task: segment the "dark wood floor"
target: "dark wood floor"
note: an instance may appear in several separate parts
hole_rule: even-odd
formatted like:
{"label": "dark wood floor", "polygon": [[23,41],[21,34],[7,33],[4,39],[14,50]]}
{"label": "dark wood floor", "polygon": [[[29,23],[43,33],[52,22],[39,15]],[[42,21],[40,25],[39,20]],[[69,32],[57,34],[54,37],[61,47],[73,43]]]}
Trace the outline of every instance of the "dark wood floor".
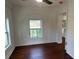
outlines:
{"label": "dark wood floor", "polygon": [[44,44],[38,45],[26,46],[20,47],[16,47],[14,51],[10,57],[9,59],[71,59],[73,58],[69,58],[71,57],[67,55],[61,46],[62,45],[54,44],[50,43],[52,44]]}

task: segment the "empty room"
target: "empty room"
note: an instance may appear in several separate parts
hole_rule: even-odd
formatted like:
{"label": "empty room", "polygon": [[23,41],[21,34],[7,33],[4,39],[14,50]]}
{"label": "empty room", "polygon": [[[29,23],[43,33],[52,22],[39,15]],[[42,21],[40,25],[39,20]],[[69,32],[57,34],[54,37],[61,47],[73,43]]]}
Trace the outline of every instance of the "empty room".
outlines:
{"label": "empty room", "polygon": [[74,59],[74,0],[5,0],[5,59]]}

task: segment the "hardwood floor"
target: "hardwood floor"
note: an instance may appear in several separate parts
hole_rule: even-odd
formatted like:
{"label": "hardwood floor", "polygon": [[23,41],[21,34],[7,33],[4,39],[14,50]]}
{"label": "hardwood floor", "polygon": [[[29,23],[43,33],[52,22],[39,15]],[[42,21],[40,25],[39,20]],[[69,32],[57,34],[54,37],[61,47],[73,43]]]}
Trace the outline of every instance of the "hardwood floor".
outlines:
{"label": "hardwood floor", "polygon": [[73,59],[71,58],[65,53],[63,48],[62,48],[61,44],[59,45],[55,43],[54,44],[52,43],[48,44],[44,44],[36,45],[28,46],[16,47],[14,51],[10,57],[9,59]]}

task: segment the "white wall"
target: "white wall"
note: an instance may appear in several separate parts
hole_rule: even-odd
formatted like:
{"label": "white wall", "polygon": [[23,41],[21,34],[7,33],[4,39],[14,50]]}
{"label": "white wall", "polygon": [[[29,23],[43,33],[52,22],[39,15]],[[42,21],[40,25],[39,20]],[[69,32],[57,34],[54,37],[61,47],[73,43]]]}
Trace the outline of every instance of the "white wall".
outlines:
{"label": "white wall", "polygon": [[67,34],[66,38],[67,44],[66,49],[68,54],[74,58],[74,0],[68,0],[68,21],[67,30]]}
{"label": "white wall", "polygon": [[12,16],[12,8],[10,6],[12,5],[8,6],[6,3],[5,14],[5,21],[8,17],[9,21],[10,25],[9,23],[10,27],[10,31],[11,37],[11,46],[6,49],[5,52],[5,59],[9,59],[9,58],[13,51],[15,47],[14,42],[14,38],[13,31],[14,33],[13,29]]}
{"label": "white wall", "polygon": [[57,13],[58,17],[57,22],[57,27],[58,31],[57,29],[57,35],[56,35],[59,43],[60,42],[62,41],[60,40],[61,38],[62,33],[61,35],[62,26],[61,23],[62,25],[61,18],[62,20],[62,15],[60,15],[64,12],[66,12],[67,18],[67,28],[66,39],[66,43],[67,43],[65,47],[66,50],[69,55],[74,58],[74,0],[65,0],[65,4],[59,7],[57,7],[58,12]]}
{"label": "white wall", "polygon": [[64,0],[64,3],[58,6],[56,6],[57,13],[56,11],[57,15],[57,28],[56,35],[56,39],[58,43],[62,43],[62,35],[63,37],[62,32],[62,23],[63,17],[63,13],[67,13],[67,2]]}
{"label": "white wall", "polygon": [[[15,21],[14,19],[15,27],[15,33],[16,39],[15,40],[16,46],[27,45],[35,44],[46,43],[53,42],[57,42],[56,38],[56,34],[57,28],[56,30],[57,26],[57,20],[56,11],[54,7],[53,8],[51,7],[15,7],[13,10]],[[35,39],[30,39],[29,32],[29,20],[31,19],[41,19],[43,23],[43,39],[39,39],[33,40]]]}

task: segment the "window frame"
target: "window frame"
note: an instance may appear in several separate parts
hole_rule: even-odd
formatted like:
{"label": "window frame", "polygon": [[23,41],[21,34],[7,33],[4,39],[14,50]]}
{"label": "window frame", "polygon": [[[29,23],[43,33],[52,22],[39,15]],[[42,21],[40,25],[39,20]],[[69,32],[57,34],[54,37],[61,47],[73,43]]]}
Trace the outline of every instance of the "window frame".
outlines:
{"label": "window frame", "polygon": [[4,39],[6,39],[5,42],[7,39],[8,44],[6,45],[5,43],[5,50],[7,50],[11,45],[11,40],[10,29],[10,25],[9,20],[10,19],[6,18],[5,23],[5,35],[8,37]]}
{"label": "window frame", "polygon": [[[43,38],[43,27],[42,20],[38,19],[30,19],[29,22],[29,35],[31,39],[42,39]],[[35,37],[31,37],[30,30],[34,29],[32,30],[37,29],[38,29],[42,30],[42,37],[37,37],[39,36]],[[40,24],[41,28],[30,28],[30,21],[33,20],[39,20],[40,22]]]}

